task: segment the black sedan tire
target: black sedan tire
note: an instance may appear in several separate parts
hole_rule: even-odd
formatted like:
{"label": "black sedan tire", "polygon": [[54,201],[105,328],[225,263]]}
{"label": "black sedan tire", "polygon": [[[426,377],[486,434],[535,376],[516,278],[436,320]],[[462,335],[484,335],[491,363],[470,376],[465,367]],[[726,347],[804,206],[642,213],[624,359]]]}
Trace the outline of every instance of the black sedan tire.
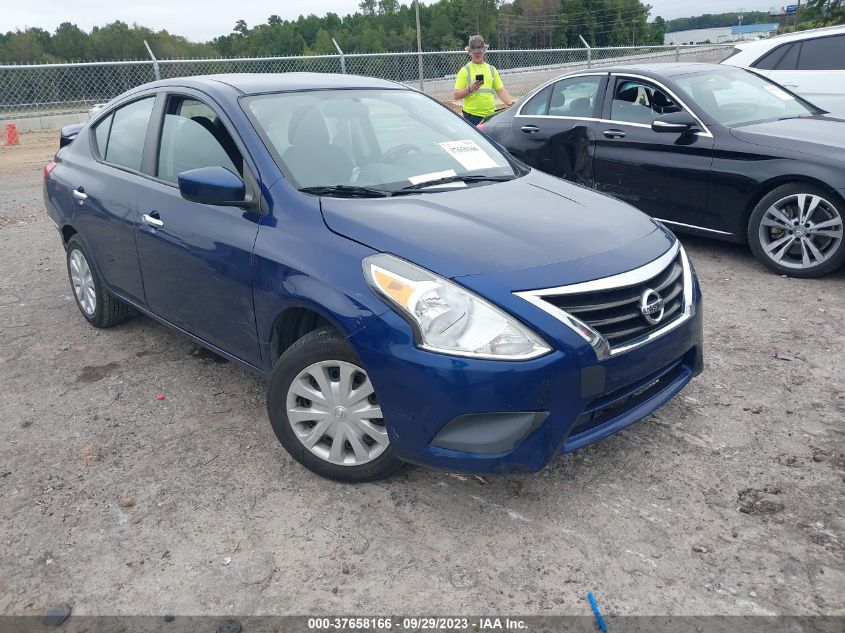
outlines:
{"label": "black sedan tire", "polygon": [[66,259],[69,278],[76,302],[82,314],[90,324],[98,328],[108,328],[123,322],[128,317],[129,309],[127,305],[111,295],[106,286],[94,262],[82,240],[78,235],[73,235],[68,242],[66,250]]}
{"label": "black sedan tire", "polygon": [[291,456],[312,472],[327,478],[348,483],[359,483],[383,479],[404,465],[393,452],[374,388],[360,360],[341,334],[333,328],[322,328],[305,335],[283,353],[271,373],[267,394],[268,414],[276,436]]}
{"label": "black sedan tire", "polygon": [[779,274],[803,278],[818,277],[834,271],[845,262],[845,246],[843,242],[843,218],[845,214],[845,203],[833,192],[808,183],[793,182],[779,186],[762,198],[750,216],[747,238],[754,255],[766,266]]}

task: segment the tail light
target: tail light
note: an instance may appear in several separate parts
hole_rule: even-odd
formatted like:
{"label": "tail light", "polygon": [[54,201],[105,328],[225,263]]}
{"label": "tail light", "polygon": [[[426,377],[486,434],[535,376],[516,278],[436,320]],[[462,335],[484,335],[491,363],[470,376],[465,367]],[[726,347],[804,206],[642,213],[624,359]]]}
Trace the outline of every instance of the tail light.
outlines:
{"label": "tail light", "polygon": [[45,179],[48,178],[57,165],[58,164],[53,161],[50,162],[43,167],[43,175]]}

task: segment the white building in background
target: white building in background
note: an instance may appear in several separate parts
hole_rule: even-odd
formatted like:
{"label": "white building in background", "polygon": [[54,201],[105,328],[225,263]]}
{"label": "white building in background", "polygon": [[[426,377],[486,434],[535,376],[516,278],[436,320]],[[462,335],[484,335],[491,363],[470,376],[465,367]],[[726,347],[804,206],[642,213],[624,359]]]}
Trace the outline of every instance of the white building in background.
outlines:
{"label": "white building in background", "polygon": [[664,45],[688,44],[723,43],[745,40],[754,40],[769,37],[776,34],[779,26],[776,22],[768,24],[754,24],[725,27],[719,27],[689,30],[666,33],[664,37]]}

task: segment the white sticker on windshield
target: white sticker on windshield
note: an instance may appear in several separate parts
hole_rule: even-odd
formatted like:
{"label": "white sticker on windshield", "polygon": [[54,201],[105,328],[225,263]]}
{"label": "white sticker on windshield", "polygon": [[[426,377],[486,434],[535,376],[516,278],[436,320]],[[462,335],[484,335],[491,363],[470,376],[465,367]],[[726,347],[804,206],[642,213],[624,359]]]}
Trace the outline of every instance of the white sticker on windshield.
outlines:
{"label": "white sticker on windshield", "polygon": [[408,180],[414,185],[422,183],[456,176],[456,172],[450,169],[445,171],[435,172],[409,177]]}
{"label": "white sticker on windshield", "polygon": [[768,84],[763,86],[770,93],[780,99],[785,101],[794,100],[794,97],[775,85]]}
{"label": "white sticker on windshield", "polygon": [[462,167],[468,171],[500,167],[493,158],[487,154],[474,140],[461,140],[457,141],[443,142],[438,144],[442,149],[460,163]]}

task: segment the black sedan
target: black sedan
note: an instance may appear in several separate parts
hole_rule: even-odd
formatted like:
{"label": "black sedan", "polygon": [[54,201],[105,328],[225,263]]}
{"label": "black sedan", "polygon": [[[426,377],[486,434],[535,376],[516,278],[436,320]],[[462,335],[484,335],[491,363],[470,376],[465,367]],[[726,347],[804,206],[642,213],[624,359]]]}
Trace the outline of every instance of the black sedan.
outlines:
{"label": "black sedan", "polygon": [[834,271],[844,262],[843,221],[845,214],[845,120],[833,117],[775,83],[746,70],[710,64],[649,64],[593,69],[565,75],[540,86],[516,106],[485,123],[484,131],[528,165],[620,198],[676,229],[736,242],[748,242],[758,259],[775,272],[798,277],[815,277]]}

